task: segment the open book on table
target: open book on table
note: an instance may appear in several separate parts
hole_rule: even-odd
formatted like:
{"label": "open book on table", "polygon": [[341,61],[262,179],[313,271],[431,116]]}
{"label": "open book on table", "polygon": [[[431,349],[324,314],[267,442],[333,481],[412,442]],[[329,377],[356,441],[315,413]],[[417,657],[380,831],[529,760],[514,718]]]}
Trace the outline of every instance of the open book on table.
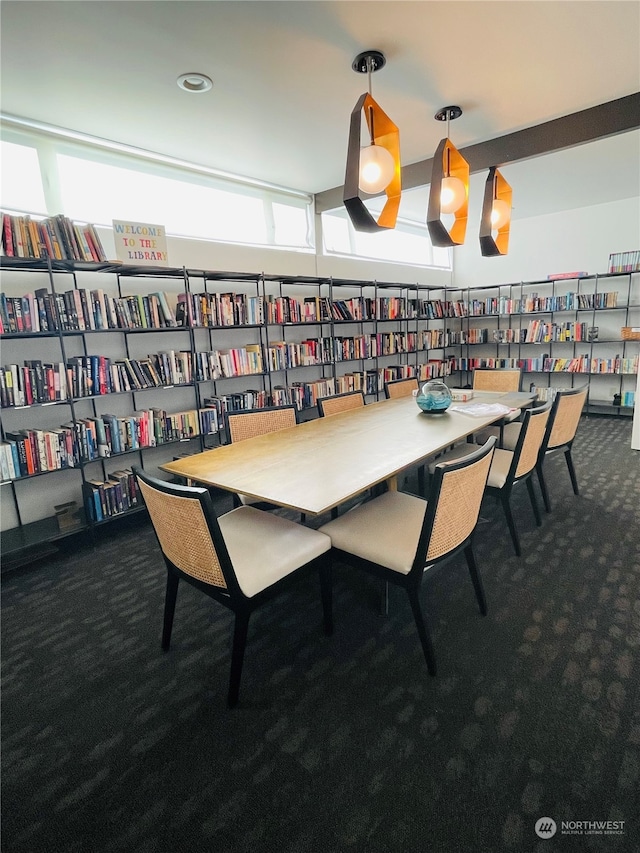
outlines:
{"label": "open book on table", "polygon": [[489,403],[473,402],[471,403],[457,403],[450,406],[448,411],[456,411],[473,417],[482,418],[493,416],[505,416],[513,411],[518,410],[498,403]]}

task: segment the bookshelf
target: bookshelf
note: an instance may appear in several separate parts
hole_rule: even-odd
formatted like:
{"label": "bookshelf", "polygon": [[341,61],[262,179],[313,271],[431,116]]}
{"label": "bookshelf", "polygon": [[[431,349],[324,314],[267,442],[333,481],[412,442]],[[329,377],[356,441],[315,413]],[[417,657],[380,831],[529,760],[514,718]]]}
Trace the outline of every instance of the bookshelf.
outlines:
{"label": "bookshelf", "polygon": [[[40,432],[48,442],[49,464],[29,468],[14,459],[13,470],[5,457],[0,490],[5,556],[83,530],[89,531],[140,511],[132,481],[125,476],[133,463],[149,468],[226,442],[226,411],[294,403],[302,419],[315,416],[318,397],[362,389],[369,401],[383,398],[385,382],[416,375],[421,382],[438,376],[462,387],[470,381],[472,366],[523,366],[524,383],[545,390],[590,382],[588,413],[631,415],[640,343],[629,330],[640,326],[640,272],[610,273],[567,281],[522,282],[463,289],[369,281],[169,268],[134,267],[108,263],[2,257],[3,291],[1,308],[3,357],[1,426],[2,454],[14,456],[21,433]],[[29,374],[37,390],[36,365],[43,371],[37,397],[13,398]]]}
{"label": "bookshelf", "polygon": [[190,453],[203,448],[200,403],[192,371],[192,332],[188,326],[178,327],[170,300],[159,288],[159,278],[168,288],[184,287],[183,271],[155,272],[105,264],[2,258],[3,290],[1,301],[3,364],[0,374],[2,402],[0,461],[3,526],[2,543],[3,561],[10,561],[19,552],[138,513],[142,508],[131,466],[154,464],[187,447]]}
{"label": "bookshelf", "polygon": [[452,367],[455,384],[469,384],[473,367],[522,367],[524,387],[534,385],[541,390],[576,386],[589,382],[589,394],[585,409],[586,413],[628,416],[633,414],[640,342],[624,330],[640,327],[640,272],[631,271],[623,273],[607,273],[564,280],[523,282],[465,289],[453,288],[447,291],[448,318],[445,326],[446,352],[454,358]]}
{"label": "bookshelf", "polygon": [[337,393],[334,372],[334,339],[332,333],[333,324],[329,281],[305,277],[293,278],[271,276],[263,280],[267,350],[267,362],[269,373],[272,405],[295,405],[302,420],[315,416],[317,399]]}

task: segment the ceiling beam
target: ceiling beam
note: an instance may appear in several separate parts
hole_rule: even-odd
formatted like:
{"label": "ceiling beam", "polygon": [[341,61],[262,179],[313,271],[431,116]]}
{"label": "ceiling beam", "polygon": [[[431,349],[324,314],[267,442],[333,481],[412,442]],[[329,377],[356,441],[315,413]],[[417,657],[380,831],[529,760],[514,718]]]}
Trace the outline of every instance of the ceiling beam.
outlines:
{"label": "ceiling beam", "polygon": [[[640,91],[621,98],[497,138],[458,149],[469,164],[471,173],[540,156],[639,128],[640,124]],[[433,157],[402,167],[402,189],[411,189],[429,184],[433,165]],[[316,213],[340,207],[343,203],[343,187],[337,187],[315,194]]]}

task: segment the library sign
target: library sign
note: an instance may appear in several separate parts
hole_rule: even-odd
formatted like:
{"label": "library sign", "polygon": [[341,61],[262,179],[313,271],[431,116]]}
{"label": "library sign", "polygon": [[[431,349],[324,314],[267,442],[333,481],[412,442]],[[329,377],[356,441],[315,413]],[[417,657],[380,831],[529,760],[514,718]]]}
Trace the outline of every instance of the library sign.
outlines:
{"label": "library sign", "polygon": [[157,266],[168,266],[168,255],[166,241],[166,234],[164,226],[151,224],[113,220],[113,229],[117,259],[126,264]]}

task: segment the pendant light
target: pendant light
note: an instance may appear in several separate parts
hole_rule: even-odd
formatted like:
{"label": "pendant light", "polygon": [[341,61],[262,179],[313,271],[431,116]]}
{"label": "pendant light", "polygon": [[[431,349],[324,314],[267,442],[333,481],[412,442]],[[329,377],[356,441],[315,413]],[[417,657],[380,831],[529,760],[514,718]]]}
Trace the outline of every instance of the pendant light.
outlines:
{"label": "pendant light", "polygon": [[[396,224],[401,194],[401,179],[399,141],[399,130],[371,96],[371,74],[383,67],[387,61],[380,51],[371,50],[359,54],[352,63],[353,71],[368,74],[368,92],[360,97],[351,114],[343,200],[355,230],[370,232],[394,228]],[[388,198],[376,221],[364,204],[361,194],[374,195],[384,191]],[[370,142],[361,148],[362,113],[366,120]]]}
{"label": "pendant light", "polygon": [[479,236],[482,256],[486,257],[504,255],[508,252],[512,204],[512,189],[495,166],[490,168],[485,185]]}
{"label": "pendant light", "polygon": [[[433,118],[439,121],[447,121],[447,136],[441,140],[434,155],[427,216],[427,224],[433,247],[448,247],[462,244],[465,238],[468,209],[469,165],[449,139],[449,122],[462,116],[462,109],[458,106],[447,106],[438,111]],[[454,220],[448,229],[442,219],[443,215],[454,215]]]}

